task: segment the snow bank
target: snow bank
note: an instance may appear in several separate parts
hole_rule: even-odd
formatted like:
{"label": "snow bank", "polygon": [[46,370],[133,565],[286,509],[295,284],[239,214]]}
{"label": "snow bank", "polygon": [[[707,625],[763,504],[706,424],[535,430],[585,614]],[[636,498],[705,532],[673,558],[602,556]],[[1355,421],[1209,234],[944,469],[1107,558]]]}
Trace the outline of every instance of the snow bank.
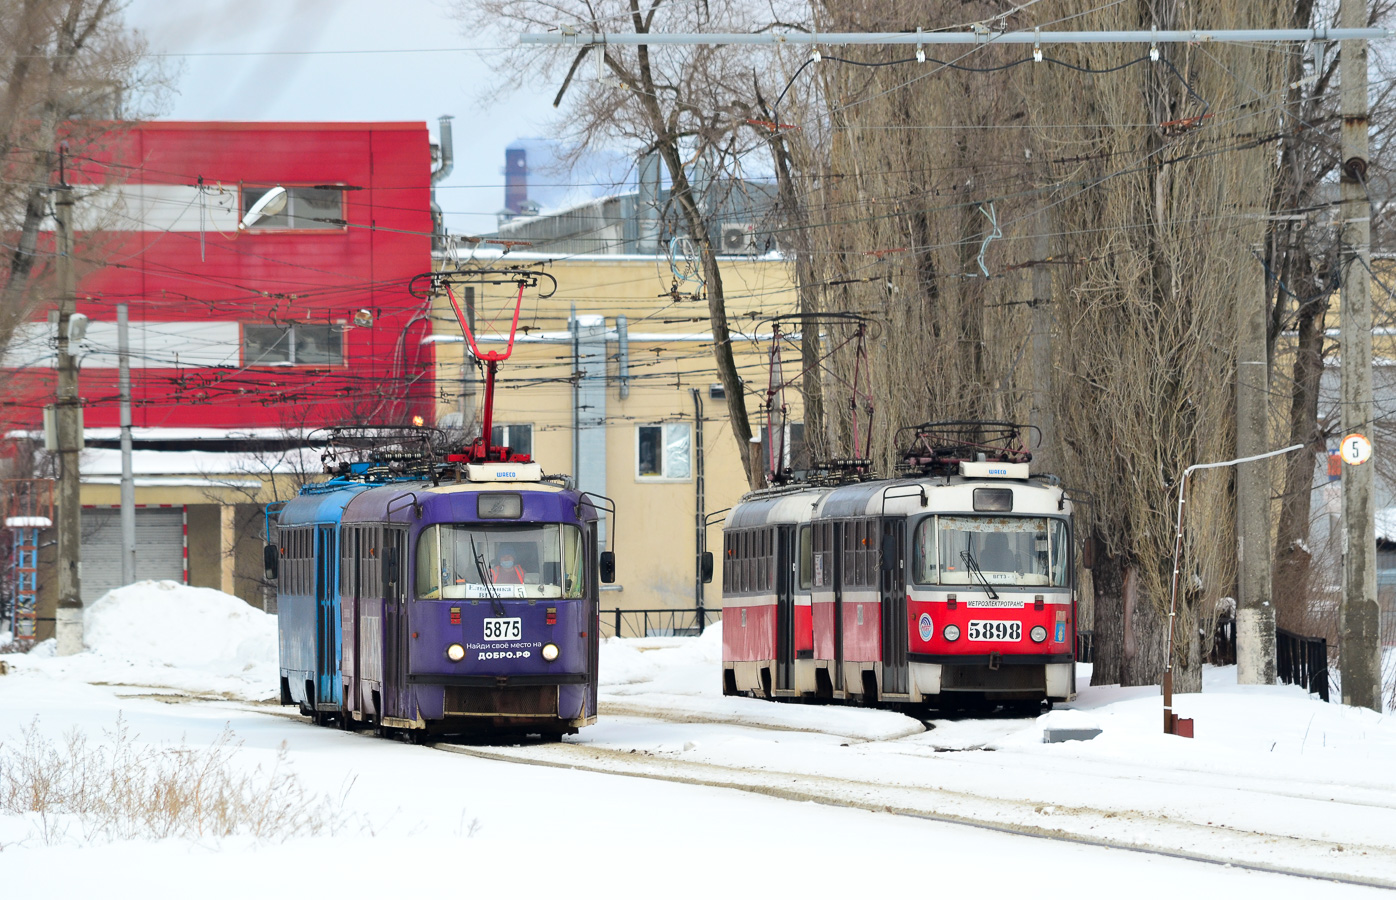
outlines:
{"label": "snow bank", "polygon": [[84,652],[70,657],[56,657],[52,640],[37,645],[29,654],[6,656],[17,675],[31,672],[92,682],[107,682],[190,692],[222,694],[241,699],[265,699],[277,694],[278,656],[275,618],[236,597],[213,589],[191,587],[170,581],[145,581],[112,590],[86,608],[84,618]]}
{"label": "snow bank", "polygon": [[600,664],[601,718],[625,714],[653,716],[675,722],[724,722],[795,731],[820,731],[857,740],[888,740],[924,732],[923,723],[899,713],[880,710],[778,703],[722,695],[722,632],[720,622],[706,628],[702,637],[612,638],[602,642]]}

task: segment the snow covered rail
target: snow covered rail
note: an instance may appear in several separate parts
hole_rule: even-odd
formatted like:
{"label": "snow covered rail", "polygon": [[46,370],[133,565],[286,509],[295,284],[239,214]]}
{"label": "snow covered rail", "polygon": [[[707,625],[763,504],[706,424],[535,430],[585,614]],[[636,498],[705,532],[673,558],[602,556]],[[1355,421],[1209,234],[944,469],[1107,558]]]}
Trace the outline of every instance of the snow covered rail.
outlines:
{"label": "snow covered rail", "polygon": [[1124,813],[1085,806],[1055,806],[1037,801],[988,797],[942,787],[891,784],[880,781],[696,762],[661,753],[575,744],[493,747],[435,744],[436,749],[485,759],[665,781],[683,784],[734,789],[797,802],[812,802],[992,830],[1004,833],[1142,853],[1261,872],[1354,885],[1396,888],[1396,847],[1332,842],[1296,836],[1259,833],[1142,812]]}

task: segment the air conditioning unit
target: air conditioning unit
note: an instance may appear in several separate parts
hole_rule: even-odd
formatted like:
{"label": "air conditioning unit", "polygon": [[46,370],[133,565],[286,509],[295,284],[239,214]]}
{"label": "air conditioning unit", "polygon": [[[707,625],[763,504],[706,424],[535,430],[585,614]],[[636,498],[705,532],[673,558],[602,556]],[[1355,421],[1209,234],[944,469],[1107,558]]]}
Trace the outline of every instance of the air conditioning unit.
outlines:
{"label": "air conditioning unit", "polygon": [[721,227],[721,253],[730,255],[739,254],[749,254],[758,252],[756,237],[756,225],[741,223],[724,223]]}

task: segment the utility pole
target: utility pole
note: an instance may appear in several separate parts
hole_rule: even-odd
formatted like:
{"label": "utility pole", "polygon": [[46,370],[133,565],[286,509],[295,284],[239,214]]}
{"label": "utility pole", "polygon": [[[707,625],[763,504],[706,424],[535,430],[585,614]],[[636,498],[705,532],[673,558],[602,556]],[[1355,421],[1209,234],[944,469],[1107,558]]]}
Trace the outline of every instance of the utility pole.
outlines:
{"label": "utility pole", "polygon": [[1236,621],[1237,683],[1272,685],[1276,680],[1276,615],[1272,600],[1270,521],[1270,479],[1267,459],[1255,458],[1265,453],[1268,443],[1268,387],[1266,289],[1264,267],[1258,268],[1254,289],[1238,292],[1235,302],[1236,327],[1238,335],[1236,389],[1236,457],[1249,459],[1236,465],[1236,522],[1238,546],[1238,588]]}
{"label": "utility pole", "polygon": [[703,575],[703,555],[706,550],[705,474],[703,448],[703,410],[700,388],[690,388],[694,406],[695,518],[696,546],[695,597],[695,612],[698,635],[702,635],[705,629],[705,589]]}
{"label": "utility pole", "polygon": [[1049,239],[1051,217],[1049,204],[1038,213],[1034,252],[1037,261],[1032,274],[1032,352],[1031,423],[1039,429],[1038,446],[1032,453],[1040,473],[1050,472],[1053,466],[1054,424],[1051,406],[1052,394],[1052,275],[1049,265],[1050,244]]}
{"label": "utility pole", "polygon": [[121,457],[120,512],[122,560],[121,566],[122,584],[127,585],[135,582],[135,530],[134,485],[132,459],[130,365],[128,309],[127,304],[117,304],[117,315],[119,366],[120,441]]}
{"label": "utility pole", "polygon": [[[1368,167],[1368,51],[1366,39],[1342,39],[1340,50],[1341,124],[1340,223],[1340,291],[1341,419],[1344,436],[1360,434],[1371,440],[1373,406],[1370,272],[1370,201],[1365,180]],[[1343,579],[1339,627],[1341,690],[1343,704],[1381,709],[1379,610],[1376,595],[1373,465],[1344,464],[1342,477]],[[1361,27],[1367,24],[1367,0],[1340,0],[1339,25]]]}
{"label": "utility pole", "polygon": [[59,176],[55,197],[56,238],[57,242],[56,270],[59,294],[59,313],[57,327],[57,400],[54,413],[59,470],[56,517],[57,521],[58,593],[55,623],[57,655],[75,655],[83,650],[83,609],[80,578],[81,553],[80,549],[81,521],[79,461],[81,445],[80,405],[78,394],[76,361],[69,351],[69,326],[75,311],[75,275],[73,264],[72,208],[74,204],[73,192],[65,179],[61,150]]}

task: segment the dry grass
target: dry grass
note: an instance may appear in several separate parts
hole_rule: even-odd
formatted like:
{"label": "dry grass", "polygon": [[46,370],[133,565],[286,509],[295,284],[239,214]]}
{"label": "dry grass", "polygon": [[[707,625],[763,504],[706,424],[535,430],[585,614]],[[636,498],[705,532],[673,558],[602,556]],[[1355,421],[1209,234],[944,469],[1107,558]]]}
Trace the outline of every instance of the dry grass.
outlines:
{"label": "dry grass", "polygon": [[79,839],[83,842],[173,838],[200,839],[247,836],[259,841],[278,842],[294,837],[336,833],[348,823],[342,800],[309,793],[289,769],[284,742],[269,769],[238,765],[239,742],[227,726],[210,747],[154,746],[140,742],[122,719],[97,742],[74,730],[59,742],[41,735],[36,719],[23,733],[20,743],[0,746],[0,811],[28,818],[31,838],[48,845]]}

